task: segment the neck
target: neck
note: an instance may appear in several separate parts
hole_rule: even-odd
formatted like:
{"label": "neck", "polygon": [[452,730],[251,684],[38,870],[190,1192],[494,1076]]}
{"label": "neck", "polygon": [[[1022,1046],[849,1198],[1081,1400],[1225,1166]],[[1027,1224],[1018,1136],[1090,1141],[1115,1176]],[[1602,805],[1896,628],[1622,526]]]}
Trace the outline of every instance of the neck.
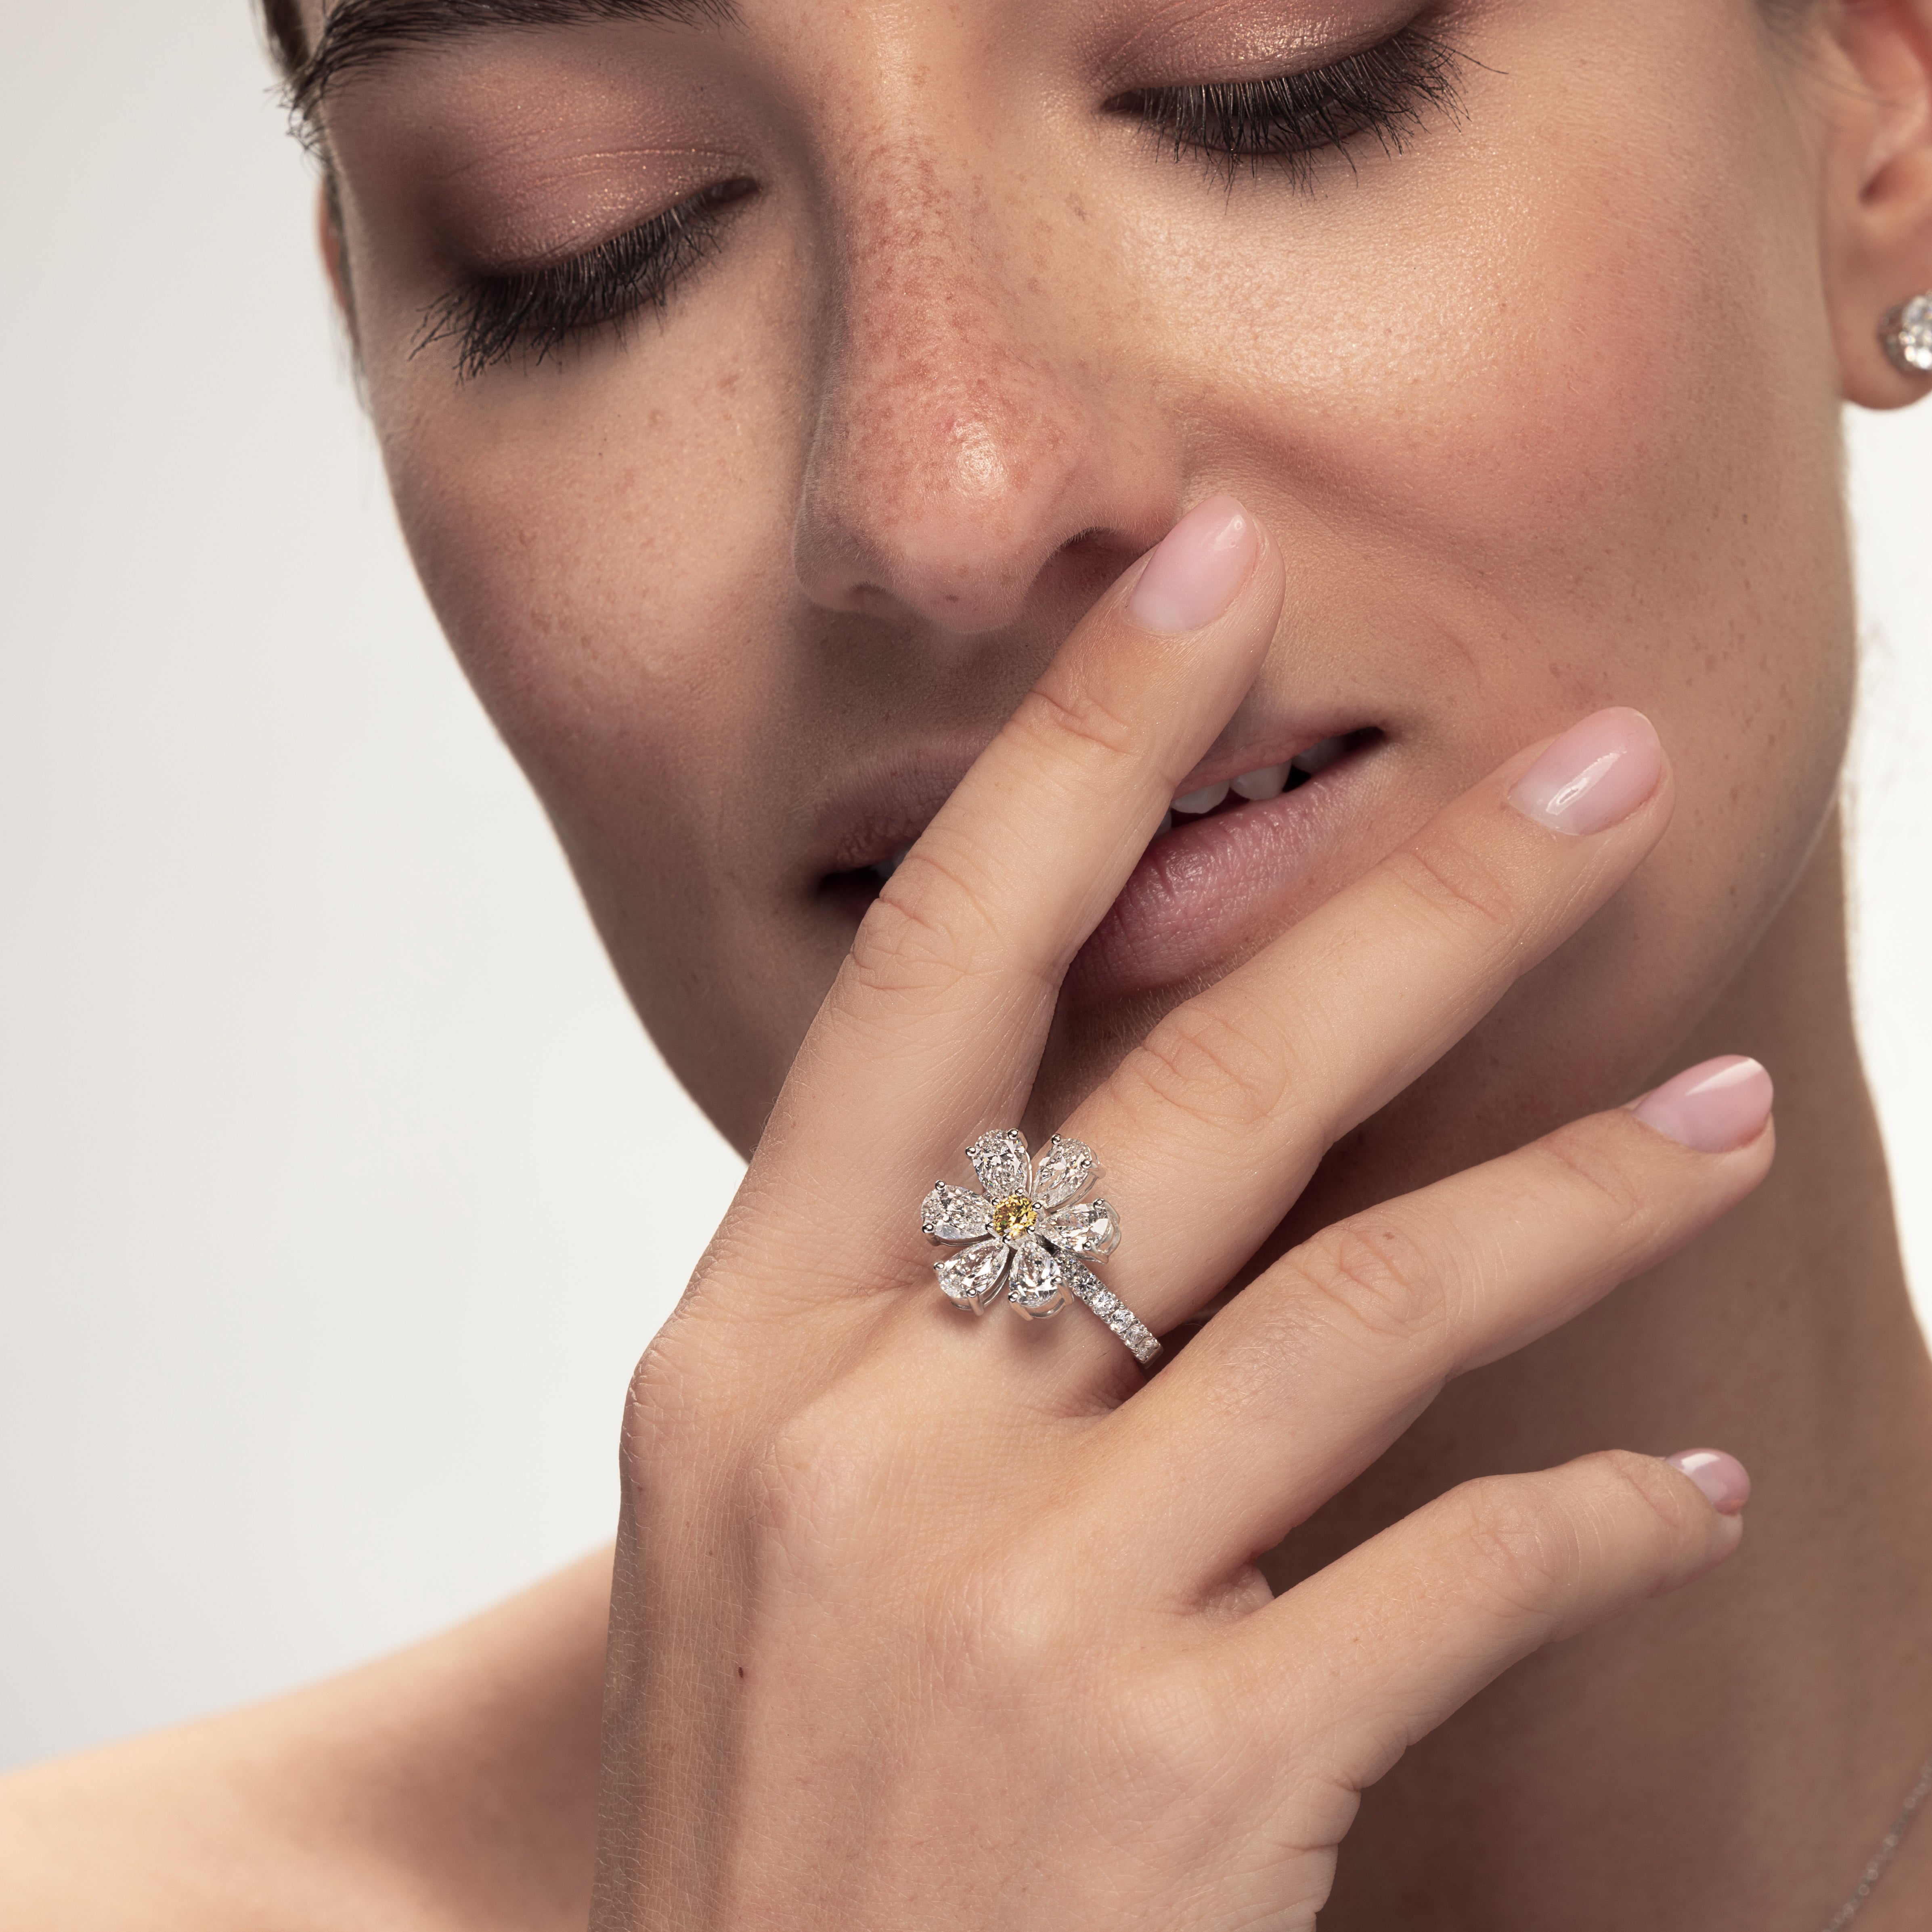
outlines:
{"label": "neck", "polygon": [[[1752,958],[1677,1058],[1746,1052],[1769,1066],[1778,1082],[1778,1161],[1759,1194],[1675,1259],[1528,1351],[1454,1384],[1394,1450],[1297,1537],[1277,1588],[1454,1483],[1483,1472],[1546,1466],[1597,1447],[1626,1446],[1660,1454],[1709,1444],[1739,1454],[1755,1480],[1744,1550],[1712,1579],[1521,1665],[1415,1750],[1365,1801],[1323,1932],[1483,1930],[1817,1932],[1844,1901],[1932,1748],[1932,1376],[1904,1286],[1882,1148],[1852,1032],[1835,827]],[[1923,1820],[1858,1919],[1859,1932],[1890,1932],[1932,1918],[1932,1821]]]}

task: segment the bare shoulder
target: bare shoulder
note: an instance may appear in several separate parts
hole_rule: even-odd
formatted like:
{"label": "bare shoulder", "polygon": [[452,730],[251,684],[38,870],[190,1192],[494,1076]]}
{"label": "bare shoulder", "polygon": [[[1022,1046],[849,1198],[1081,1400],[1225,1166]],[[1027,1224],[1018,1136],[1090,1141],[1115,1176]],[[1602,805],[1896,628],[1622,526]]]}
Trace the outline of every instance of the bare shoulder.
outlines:
{"label": "bare shoulder", "polygon": [[0,1923],[13,1932],[321,1932],[350,1925],[375,1932],[582,1927],[587,1913],[595,1838],[599,1713],[610,1569],[607,1553],[586,1561],[467,1624],[365,1669],[272,1702],[0,1780]]}

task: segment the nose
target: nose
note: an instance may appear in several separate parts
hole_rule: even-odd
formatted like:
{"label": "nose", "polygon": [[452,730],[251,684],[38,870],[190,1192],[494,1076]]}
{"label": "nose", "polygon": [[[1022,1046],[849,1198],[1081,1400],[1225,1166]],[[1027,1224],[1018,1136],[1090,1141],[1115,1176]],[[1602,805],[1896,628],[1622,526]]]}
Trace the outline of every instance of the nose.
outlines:
{"label": "nose", "polygon": [[1082,250],[1073,246],[1059,262],[1035,229],[1024,274],[1004,271],[1016,254],[983,211],[992,196],[936,190],[930,159],[902,199],[877,188],[868,199],[869,236],[840,249],[833,319],[794,527],[794,566],[806,595],[825,608],[916,619],[938,630],[964,635],[998,630],[1018,620],[1042,574],[1069,547],[1118,551],[1120,566],[1159,538],[1176,514],[1182,482],[1160,449],[1158,428],[1095,370],[1120,367],[1120,344],[1100,339],[1118,324],[1096,320]]}

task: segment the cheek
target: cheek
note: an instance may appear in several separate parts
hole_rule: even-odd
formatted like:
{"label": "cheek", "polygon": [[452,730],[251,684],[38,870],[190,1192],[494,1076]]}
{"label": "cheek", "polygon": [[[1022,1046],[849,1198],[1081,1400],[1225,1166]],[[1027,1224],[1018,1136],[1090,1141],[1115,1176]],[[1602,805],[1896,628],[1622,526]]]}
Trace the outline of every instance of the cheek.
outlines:
{"label": "cheek", "polygon": [[[1652,716],[1674,760],[1678,806],[1662,845],[1586,937],[1523,986],[1385,1124],[1389,1171],[1360,1166],[1366,1198],[1432,1172],[1446,1146],[1475,1160],[1634,1089],[1718,998],[1802,873],[1834,798],[1853,695],[1854,632],[1839,484],[1838,411],[1802,142],[1766,79],[1764,101],[1676,100],[1631,126],[1552,85],[1549,124],[1564,134],[1440,166],[1420,150],[1400,192],[1365,181],[1346,218],[1315,202],[1280,229],[1272,250],[1150,250],[1148,272],[1171,273],[1190,324],[1162,372],[1171,413],[1200,422],[1196,464],[1255,478],[1291,560],[1290,633],[1274,668],[1281,681],[1353,676],[1385,703],[1406,755],[1413,821],[1521,746],[1606,703],[1636,704]],[[1672,71],[1750,74],[1736,51],[1665,47]],[[1612,103],[1668,97],[1669,80],[1651,75],[1606,88]],[[1528,89],[1529,60],[1498,59]]]}
{"label": "cheek", "polygon": [[769,341],[697,331],[664,332],[646,317],[629,343],[593,345],[556,370],[510,370],[460,391],[441,370],[403,375],[408,393],[374,399],[398,512],[432,604],[491,716],[554,811],[599,815],[622,797],[671,823],[715,814],[720,778],[731,777],[749,690],[770,695],[778,668],[758,662],[778,641],[751,616],[785,565],[771,544],[770,505],[755,500],[762,472],[746,452],[777,448],[768,395],[755,394],[742,372],[769,355]]}
{"label": "cheek", "polygon": [[765,914],[778,892],[736,822],[770,784],[768,748],[793,730],[800,665],[784,626],[772,620],[788,594],[783,410],[770,380],[742,374],[770,365],[770,338],[753,326],[664,330],[646,318],[628,345],[601,344],[560,370],[511,370],[460,390],[446,370],[404,369],[371,396],[400,518],[428,593],[467,677],[545,806],[628,992],[660,1048],[730,1133],[748,1144],[809,1012],[796,954]]}
{"label": "cheek", "polygon": [[[1387,221],[1352,217],[1356,236],[1316,240],[1232,266],[1196,253],[1186,276],[1205,289],[1186,358],[1198,370],[1211,339],[1224,376],[1195,400],[1213,448],[1237,448],[1280,494],[1285,548],[1304,543],[1316,624],[1344,614],[1364,653],[1398,668],[1419,700],[1412,743],[1448,791],[1522,744],[1604,703],[1637,704],[1654,718],[1676,764],[1681,802],[1673,830],[1634,892],[1664,916],[1721,896],[1736,912],[1718,932],[1706,905],[1682,925],[1679,964],[1711,974],[1754,935],[1796,874],[1832,799],[1849,722],[1854,664],[1834,382],[1802,140],[1768,75],[1754,104],[1743,79],[1721,115],[1655,74],[1624,77],[1605,94],[1652,104],[1636,122],[1551,82],[1547,125],[1563,133],[1433,165],[1417,154],[1412,186],[1388,194]],[[1677,73],[1756,70],[1696,30],[1662,62]],[[1503,57],[1516,86],[1540,86],[1529,60]]]}
{"label": "cheek", "polygon": [[1476,180],[1421,174],[1396,225],[1367,224],[1336,250],[1246,276],[1197,257],[1198,279],[1214,290],[1186,352],[1193,366],[1219,368],[1215,392],[1199,398],[1218,443],[1250,441],[1268,470],[1363,557],[1398,560],[1446,622],[1466,604],[1488,624],[1514,610],[1542,622],[1560,610],[1562,633],[1628,632],[1616,652],[1646,656],[1642,632],[1660,640],[1681,628],[1688,605],[1734,602],[1740,588],[1811,563],[1838,538],[1814,542],[1816,498],[1834,464],[1835,418],[1822,374],[1829,351],[1808,266],[1769,232],[1742,159],[1590,148],[1587,135],[1558,154],[1516,156]]}

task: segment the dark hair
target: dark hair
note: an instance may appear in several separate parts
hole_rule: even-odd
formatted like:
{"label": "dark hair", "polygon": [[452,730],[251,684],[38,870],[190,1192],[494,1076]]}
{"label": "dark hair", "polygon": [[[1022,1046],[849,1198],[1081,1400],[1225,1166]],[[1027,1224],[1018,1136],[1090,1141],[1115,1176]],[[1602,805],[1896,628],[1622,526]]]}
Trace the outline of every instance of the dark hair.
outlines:
{"label": "dark hair", "polygon": [[285,79],[292,80],[308,57],[308,49],[299,0],[257,0],[262,24],[271,50]]}

